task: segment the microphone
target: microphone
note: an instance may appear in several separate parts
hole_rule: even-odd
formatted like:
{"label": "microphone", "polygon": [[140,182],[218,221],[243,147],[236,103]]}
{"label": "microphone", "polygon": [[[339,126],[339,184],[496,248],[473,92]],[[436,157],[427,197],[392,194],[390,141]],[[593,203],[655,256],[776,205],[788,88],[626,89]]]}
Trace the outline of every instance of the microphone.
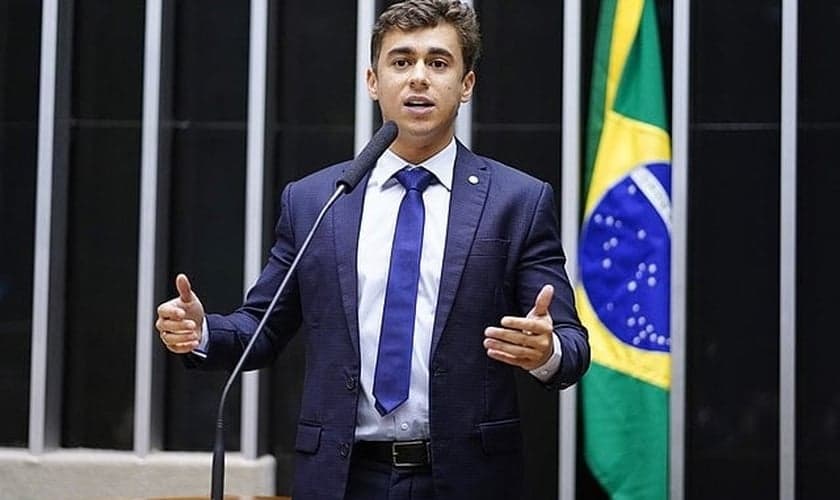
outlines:
{"label": "microphone", "polygon": [[368,143],[352,162],[352,164],[338,180],[335,185],[345,185],[347,193],[351,192],[362,178],[372,169],[378,159],[395,139],[398,133],[398,126],[392,121],[388,121],[381,126]]}
{"label": "microphone", "polygon": [[215,437],[213,451],[211,485],[211,500],[223,500],[224,490],[225,449],[224,440],[224,422],[223,415],[227,395],[233,383],[242,370],[243,366],[257,339],[275,306],[322,221],[329,209],[341,195],[352,191],[363,177],[374,167],[378,159],[395,139],[398,133],[398,128],[394,122],[388,121],[382,125],[336,183],[336,189],[321,210],[290,266],[238,361],[228,378],[223,390],[218,406]]}

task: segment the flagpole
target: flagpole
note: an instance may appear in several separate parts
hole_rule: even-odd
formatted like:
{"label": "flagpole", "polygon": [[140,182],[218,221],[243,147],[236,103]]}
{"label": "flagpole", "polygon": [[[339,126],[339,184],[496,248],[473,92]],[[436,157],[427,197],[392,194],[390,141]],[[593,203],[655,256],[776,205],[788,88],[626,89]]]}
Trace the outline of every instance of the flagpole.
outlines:
{"label": "flagpole", "polygon": [[673,4],[672,107],[671,141],[672,145],[672,178],[671,275],[671,384],[669,404],[669,500],[682,500],[684,496],[685,416],[686,302],[686,281],[688,166],[689,88],[690,46],[690,0],[678,1]]}
{"label": "flagpole", "polygon": [[[580,113],[581,4],[580,0],[567,0],[564,4],[563,45],[562,122],[561,152],[562,156],[561,167],[563,211],[562,209],[561,236],[567,259],[567,268],[573,285],[577,278],[578,237],[580,228],[580,181],[581,159],[580,151],[581,125]],[[560,500],[574,500],[576,496],[576,461],[577,437],[576,432],[577,410],[577,386],[561,391],[559,401],[558,492]]]}

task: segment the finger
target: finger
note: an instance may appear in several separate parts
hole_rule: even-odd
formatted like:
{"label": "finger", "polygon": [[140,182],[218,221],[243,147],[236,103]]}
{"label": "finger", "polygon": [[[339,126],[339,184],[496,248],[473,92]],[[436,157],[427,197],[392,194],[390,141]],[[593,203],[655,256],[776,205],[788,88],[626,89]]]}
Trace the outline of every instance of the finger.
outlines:
{"label": "finger", "polygon": [[539,334],[543,335],[551,332],[551,325],[546,322],[545,317],[539,318],[524,318],[520,317],[506,316],[500,321],[501,325],[507,329],[513,330],[517,330],[521,333],[524,332],[530,334]]}
{"label": "finger", "polygon": [[190,344],[198,340],[197,335],[193,334],[181,334],[168,332],[162,336],[164,339],[164,343],[171,346],[175,345],[186,344]]}
{"label": "finger", "polygon": [[487,349],[486,353],[490,358],[503,363],[525,369],[531,369],[532,366],[537,364],[533,361],[516,356],[504,350],[496,349]]}
{"label": "finger", "polygon": [[534,307],[532,311],[533,315],[539,316],[543,316],[547,314],[553,297],[554,290],[552,285],[546,283],[538,294],[536,298]]}
{"label": "finger", "polygon": [[489,351],[497,351],[503,354],[507,358],[513,360],[526,361],[536,357],[535,351],[529,347],[513,344],[490,338],[485,338],[483,345]]}
{"label": "finger", "polygon": [[177,320],[169,320],[163,319],[156,322],[156,329],[160,332],[166,332],[176,334],[192,334],[196,333],[196,325],[194,321],[190,320],[179,321]]}
{"label": "finger", "polygon": [[181,273],[176,276],[176,287],[179,293],[179,297],[183,303],[187,304],[194,300],[194,295],[192,291],[190,282],[186,275]]}
{"label": "finger", "polygon": [[[491,327],[485,331],[485,339],[484,344],[485,348],[491,347],[495,349],[500,349],[517,356],[523,356],[530,361],[544,359],[547,353],[553,352],[552,345],[552,341],[549,335],[529,335],[517,330],[510,330]],[[506,346],[511,346],[509,350]]]}
{"label": "finger", "polygon": [[485,335],[487,338],[491,338],[506,342],[511,344],[532,346],[536,341],[536,336],[525,334],[521,329],[511,329],[495,327],[488,327],[485,331]]}
{"label": "finger", "polygon": [[501,350],[487,349],[487,355],[491,358],[504,363],[517,366],[517,359]]}
{"label": "finger", "polygon": [[194,343],[198,346],[199,339],[199,335],[195,333],[179,333],[168,331],[162,331],[159,335],[160,340],[162,341],[167,348],[178,346],[190,345]]}
{"label": "finger", "polygon": [[185,354],[193,351],[198,346],[198,342],[194,341],[188,341],[190,342],[176,343],[171,345],[167,344],[166,347],[171,351],[178,354]]}
{"label": "finger", "polygon": [[172,302],[174,301],[169,301],[159,306],[157,311],[159,318],[163,319],[180,320],[185,316],[185,312],[182,308],[177,305]]}
{"label": "finger", "polygon": [[486,337],[484,344],[488,357],[498,361],[530,371],[545,364],[552,353],[543,349],[514,345]]}

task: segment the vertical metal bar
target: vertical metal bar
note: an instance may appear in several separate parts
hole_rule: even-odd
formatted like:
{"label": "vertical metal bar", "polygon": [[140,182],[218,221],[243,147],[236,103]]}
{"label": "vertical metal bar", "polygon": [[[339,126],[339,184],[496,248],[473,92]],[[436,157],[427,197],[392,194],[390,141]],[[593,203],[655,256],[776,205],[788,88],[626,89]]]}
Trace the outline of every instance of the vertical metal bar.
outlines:
{"label": "vertical metal bar", "polygon": [[154,369],[154,351],[155,347],[154,324],[156,261],[158,172],[160,111],[162,16],[162,0],[147,0],[146,5],[142,119],[140,213],[139,254],[137,288],[136,356],[134,431],[134,451],[139,457],[144,457],[161,444],[161,432],[159,419],[154,416],[159,410],[154,403],[154,382],[159,376]]}
{"label": "vertical metal bar", "polygon": [[[456,118],[455,129],[456,135],[462,144],[468,148],[471,148],[472,142],[472,135],[473,107],[472,103],[476,98],[475,90],[471,101],[466,103],[462,103],[460,107]],[[475,0],[462,0],[463,3],[475,6]]]}
{"label": "vertical metal bar", "polygon": [[365,145],[373,134],[373,106],[367,90],[366,79],[366,72],[370,65],[369,54],[369,39],[375,19],[375,0],[358,0],[357,5],[356,48],[356,74],[354,152],[358,153]]}
{"label": "vertical metal bar", "polygon": [[797,160],[798,36],[798,2],[794,0],[782,0],[781,95],[781,151],[780,180],[780,372],[779,487],[779,499],[790,500],[795,499],[796,451],[796,284]]}
{"label": "vertical metal bar", "polygon": [[[251,0],[248,89],[248,106],[246,178],[244,289],[247,291],[257,279],[262,265],[263,240],[262,236],[263,214],[265,136],[267,55],[268,9],[268,0]],[[244,458],[256,459],[259,452],[258,440],[259,420],[259,371],[243,373],[242,382],[241,428],[241,448]]]}
{"label": "vertical metal bar", "polygon": [[670,429],[669,446],[669,488],[671,500],[681,500],[684,496],[684,482],[686,374],[686,289],[688,198],[689,98],[690,38],[690,0],[676,0],[673,5],[674,26],[673,31],[672,118],[672,151],[671,298],[671,382],[669,410]]}
{"label": "vertical metal bar", "polygon": [[[581,120],[580,116],[581,60],[581,39],[582,23],[581,0],[566,0],[564,4],[563,27],[562,140],[562,195],[563,205],[561,227],[563,244],[567,258],[567,269],[573,282],[577,277],[578,265],[577,261],[580,225]],[[559,428],[558,459],[559,466],[558,483],[558,497],[562,500],[574,500],[576,496],[576,455],[577,388],[573,387],[561,392],[559,404]]]}
{"label": "vertical metal bar", "polygon": [[41,52],[40,64],[36,207],[36,219],[33,282],[33,293],[29,428],[28,437],[30,453],[41,454],[47,448],[58,444],[50,421],[53,417],[48,410],[49,403],[48,392],[48,371],[52,370],[49,362],[50,300],[52,239],[53,185],[55,158],[56,102],[57,91],[59,10],[57,0],[42,0]]}

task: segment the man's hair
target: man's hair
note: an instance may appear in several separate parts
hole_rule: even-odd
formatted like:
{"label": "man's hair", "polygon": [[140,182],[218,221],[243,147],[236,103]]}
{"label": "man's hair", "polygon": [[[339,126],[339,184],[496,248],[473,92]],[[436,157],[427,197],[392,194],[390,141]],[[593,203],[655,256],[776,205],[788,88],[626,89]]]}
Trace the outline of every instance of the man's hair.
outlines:
{"label": "man's hair", "polygon": [[375,72],[377,61],[379,57],[384,37],[390,31],[396,29],[407,31],[424,28],[433,28],[442,23],[449,23],[455,28],[460,40],[464,65],[464,74],[474,69],[479,56],[481,41],[478,21],[475,13],[471,6],[458,0],[404,0],[390,6],[380,15],[373,28],[371,39],[371,64]]}

